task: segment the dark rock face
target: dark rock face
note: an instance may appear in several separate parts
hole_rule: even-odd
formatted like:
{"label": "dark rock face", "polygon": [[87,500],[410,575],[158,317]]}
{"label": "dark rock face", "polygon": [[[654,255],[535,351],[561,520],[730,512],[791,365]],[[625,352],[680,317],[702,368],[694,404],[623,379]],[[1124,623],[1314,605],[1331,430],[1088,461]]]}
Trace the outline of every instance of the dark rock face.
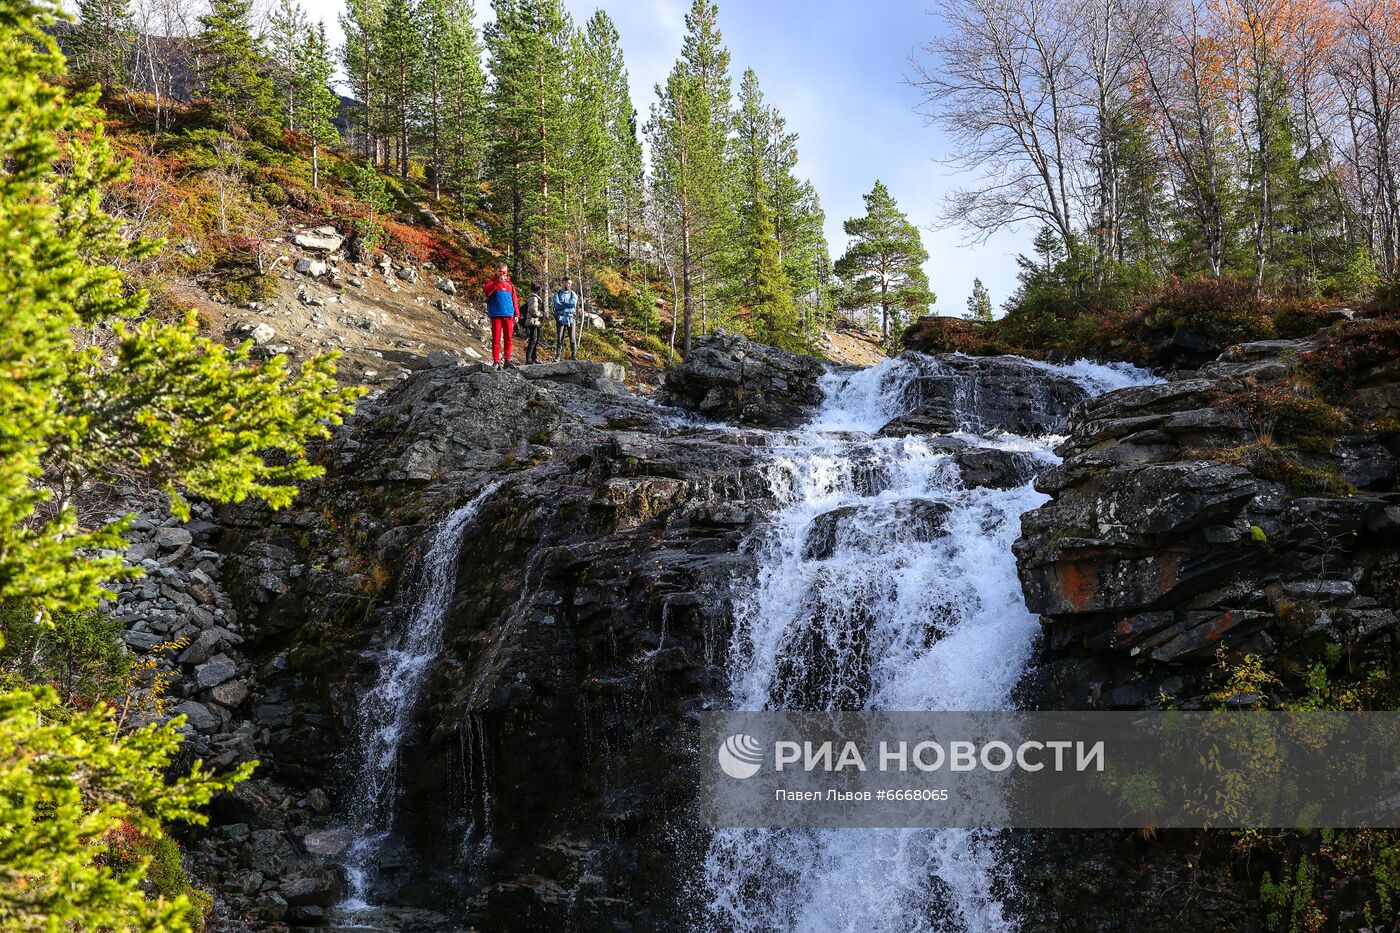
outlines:
{"label": "dark rock face", "polygon": [[[1377,663],[1393,668],[1397,621],[1393,577],[1400,530],[1393,436],[1340,437],[1329,452],[1308,454],[1310,465],[1334,467],[1362,492],[1339,498],[1297,494],[1283,483],[1211,457],[1212,453],[1258,440],[1254,425],[1228,401],[1236,392],[1288,377],[1292,355],[1309,350],[1307,341],[1269,341],[1232,348],[1198,372],[1170,382],[1111,393],[1075,407],[1061,465],[1041,475],[1035,484],[1053,500],[1024,517],[1016,552],[1027,605],[1040,615],[1046,633],[1037,666],[1021,686],[1022,705],[1052,709],[1155,709],[1166,703],[1186,709],[1257,703],[1259,694],[1222,698],[1220,665],[1254,655],[1278,680],[1272,702],[1302,692],[1305,672],[1334,645],[1357,671]],[[1022,832],[1007,835],[1021,877],[1014,899],[1027,929],[1249,929],[1258,927],[1257,875],[1235,864],[1227,843],[1206,833],[1167,832],[1150,841],[1126,832]],[[1190,348],[1176,339],[1178,358]]]}
{"label": "dark rock face", "polygon": [[661,394],[662,399],[710,418],[736,424],[773,428],[792,428],[804,422],[823,398],[819,380],[828,370],[827,364],[813,358],[793,354],[722,332],[698,339],[684,362],[669,372]]}
{"label": "dark rock face", "polygon": [[[1045,705],[1131,707],[1164,689],[1178,704],[1199,705],[1218,651],[1234,657],[1251,652],[1267,659],[1318,651],[1329,640],[1349,651],[1370,652],[1397,623],[1372,572],[1400,540],[1393,517],[1395,464],[1382,436],[1345,436],[1315,462],[1330,463],[1365,492],[1341,498],[1293,494],[1285,484],[1208,457],[1211,451],[1256,441],[1254,426],[1222,400],[1244,383],[1256,385],[1287,373],[1282,358],[1309,346],[1301,342],[1273,341],[1234,348],[1197,377],[1110,393],[1075,408],[1062,464],[1039,477],[1037,487],[1055,498],[1024,517],[1017,556],[1029,608],[1042,615],[1050,649]],[[1287,594],[1301,585],[1321,589],[1303,602]]]}
{"label": "dark rock face", "polygon": [[[761,437],[682,426],[676,414],[620,391],[611,373],[597,364],[567,363],[510,373],[465,366],[425,370],[364,406],[323,451],[328,475],[282,514],[246,508],[230,512],[230,583],[256,636],[249,652],[263,660],[258,693],[245,701],[262,730],[260,752],[275,779],[293,787],[329,786],[328,812],[311,814],[302,830],[320,851],[343,850],[330,831],[347,817],[346,748],[353,745],[357,697],[374,676],[373,658],[436,521],[491,482],[500,482],[466,531],[444,638],[401,756],[399,818],[382,858],[377,897],[451,912],[492,930],[597,927],[623,918],[645,928],[683,899],[675,888],[706,842],[675,835],[694,796],[686,735],[697,711],[720,693],[731,578],[751,572],[751,559],[739,546],[768,505],[766,485],[755,463]],[[280,887],[290,917],[302,894]]]}
{"label": "dark rock face", "polygon": [[932,357],[909,354],[902,358],[921,372],[907,383],[904,393],[904,414],[880,430],[882,436],[902,436],[910,434],[943,434],[966,430],[981,432],[1004,431],[1029,436],[1044,434],[1063,426],[1073,406],[1087,397],[1085,390],[1070,380],[1019,357],[968,357],[948,354]]}

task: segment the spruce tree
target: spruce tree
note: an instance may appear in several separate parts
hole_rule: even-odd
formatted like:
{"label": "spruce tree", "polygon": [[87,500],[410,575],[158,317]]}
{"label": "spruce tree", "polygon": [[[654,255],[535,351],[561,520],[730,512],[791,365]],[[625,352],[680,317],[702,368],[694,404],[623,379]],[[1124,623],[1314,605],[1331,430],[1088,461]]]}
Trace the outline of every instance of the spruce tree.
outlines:
{"label": "spruce tree", "polygon": [[[120,223],[102,209],[104,187],[123,178],[89,91],[70,96],[64,87],[65,65],[51,34],[53,9],[27,0],[11,0],[0,18],[0,107],[7,129],[0,137],[0,238],[7,250],[0,277],[7,312],[0,316],[0,601],[42,626],[56,614],[91,609],[105,596],[104,583],[127,572],[121,556],[131,516],[111,522],[79,514],[75,501],[94,482],[139,482],[165,487],[177,515],[188,517],[187,494],[225,503],[257,498],[277,508],[289,504],[299,482],[320,472],[304,458],[307,440],[326,436],[359,392],[336,386],[332,357],[316,357],[293,369],[283,357],[254,364],[247,345],[233,350],[200,337],[193,316],[169,323],[142,315],[146,295],[128,285],[113,263],[135,262],[151,254],[151,244],[124,240]],[[168,821],[203,822],[198,809],[248,768],[215,780],[200,768],[174,770],[182,720],[121,733],[106,706],[80,711],[59,708],[55,691],[42,687],[0,691],[0,927],[9,930],[189,930],[189,901],[147,898],[147,863],[123,870],[105,858],[112,833],[126,824],[150,838]]]}
{"label": "spruce tree", "polygon": [[443,151],[444,188],[459,202],[464,217],[467,206],[477,198],[486,148],[485,129],[486,102],[481,39],[474,23],[475,15],[472,0],[447,0],[447,20],[442,39],[445,68],[442,97],[442,124],[446,133]]}
{"label": "spruce tree", "polygon": [[637,134],[636,112],[631,100],[629,81],[617,28],[605,11],[599,9],[589,21],[582,36],[578,71],[585,74],[592,98],[587,110],[594,114],[602,131],[601,138],[589,143],[600,148],[599,169],[590,183],[597,199],[591,220],[607,244],[615,246],[622,226],[631,222],[638,212],[642,170],[642,149]]}
{"label": "spruce tree", "polygon": [[330,86],[333,70],[324,23],[318,22],[307,34],[298,58],[297,69],[300,76],[300,129],[310,137],[312,145],[312,188],[319,188],[321,147],[339,142],[339,132],[335,123],[339,113],[340,97]]}
{"label": "spruce tree", "polygon": [[379,67],[383,76],[379,127],[384,137],[392,142],[392,159],[386,157],[386,167],[391,161],[402,178],[408,176],[413,135],[423,82],[424,37],[419,27],[417,6],[410,0],[386,0],[379,47]]}
{"label": "spruce tree", "polygon": [[308,18],[297,0],[279,0],[269,15],[267,42],[273,69],[273,78],[283,104],[282,119],[287,129],[298,130],[297,104],[304,91],[302,86],[303,74],[302,63],[310,30]]}
{"label": "spruce tree", "polygon": [[135,38],[135,29],[129,0],[78,0],[78,21],[71,32],[72,74],[80,83],[99,83],[104,94],[109,94],[125,86],[129,78],[132,49]]}
{"label": "spruce tree", "polygon": [[385,0],[346,0],[345,10],[340,16],[340,22],[345,38],[340,54],[354,96],[360,105],[354,122],[361,130],[361,150],[365,158],[374,161],[378,161],[378,130],[380,123],[380,101],[383,93],[380,60],[380,44],[383,30]]}
{"label": "spruce tree", "polygon": [[967,319],[983,322],[991,322],[993,318],[993,307],[989,293],[979,278],[974,278],[972,293],[967,300]]}
{"label": "spruce tree", "polygon": [[843,230],[851,238],[845,253],[836,263],[835,272],[844,281],[840,304],[844,310],[871,312],[879,310],[882,337],[889,341],[892,328],[899,327],[906,317],[925,312],[935,299],[921,264],[929,259],[918,230],[898,207],[885,185],[877,180],[871,192],[864,196],[867,212],[864,216],[847,220]]}
{"label": "spruce tree", "polygon": [[729,289],[730,299],[740,306],[748,308],[750,328],[755,337],[771,344],[794,349],[802,347],[800,337],[796,335],[796,312],[791,283],[785,271],[773,221],[772,194],[769,184],[769,160],[774,131],[773,113],[765,106],[755,71],[748,69],[743,76],[735,119],[733,178],[740,198],[737,208],[740,241]]}
{"label": "spruce tree", "polygon": [[273,115],[277,112],[275,91],[266,73],[266,66],[252,30],[251,16],[252,0],[211,0],[210,9],[200,19],[200,31],[196,38],[202,86],[213,116],[228,128],[240,126],[254,133],[270,133],[274,126]]}

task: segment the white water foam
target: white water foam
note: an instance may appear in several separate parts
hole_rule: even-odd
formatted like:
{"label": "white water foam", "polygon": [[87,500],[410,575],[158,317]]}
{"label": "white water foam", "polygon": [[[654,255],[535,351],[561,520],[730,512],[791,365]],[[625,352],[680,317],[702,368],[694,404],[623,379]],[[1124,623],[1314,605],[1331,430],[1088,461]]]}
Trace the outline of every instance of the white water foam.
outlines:
{"label": "white water foam", "polygon": [[366,910],[379,852],[392,831],[398,792],[399,753],[432,666],[443,646],[443,624],[456,588],[458,559],[466,530],[486,500],[500,485],[499,481],[484,488],[468,502],[448,515],[435,531],[428,549],[414,569],[395,626],[378,662],[378,677],[359,702],[357,759],[354,777],[354,836],[346,854],[345,864],[349,895],[341,910]]}
{"label": "white water foam", "polygon": [[[901,414],[906,382],[923,371],[950,372],[931,359],[907,356],[862,371],[833,373],[824,379],[826,403],[803,431],[789,437],[769,465],[768,480],[780,504],[761,552],[759,581],[739,606],[730,654],[731,703],[734,709],[992,710],[1009,708],[1039,631],[1037,621],[1025,607],[1011,549],[1022,514],[1047,499],[1028,485],[1008,490],[963,487],[953,458],[921,438],[871,438],[871,434]],[[904,830],[729,830],[716,833],[705,860],[709,902],[702,924],[719,930],[818,933],[883,931],[1012,930],[996,890],[1005,881],[993,833],[908,829]],[[1036,365],[1078,382],[1092,394],[1153,380],[1145,371],[1079,362],[1064,366]],[[955,436],[977,446],[1025,452],[1048,466],[1057,461],[1049,447],[1057,439],[962,433]],[[958,393],[961,406],[975,405],[975,386]],[[970,410],[958,412],[965,425],[977,421]]]}

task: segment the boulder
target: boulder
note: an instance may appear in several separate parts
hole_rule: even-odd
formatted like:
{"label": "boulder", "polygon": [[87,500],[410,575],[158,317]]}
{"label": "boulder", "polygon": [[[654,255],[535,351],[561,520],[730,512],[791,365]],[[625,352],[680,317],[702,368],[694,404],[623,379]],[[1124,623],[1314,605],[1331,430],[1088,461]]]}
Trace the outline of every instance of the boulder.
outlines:
{"label": "boulder", "polygon": [[296,261],[294,268],[296,272],[301,273],[313,278],[317,278],[326,274],[329,270],[329,266],[325,262],[305,258],[301,258]]}
{"label": "boulder", "polygon": [[172,711],[172,715],[184,715],[187,720],[187,726],[202,734],[211,734],[217,731],[221,724],[220,718],[205,705],[191,700],[187,700],[175,706]]}
{"label": "boulder", "polygon": [[427,361],[430,367],[436,369],[460,366],[460,362],[456,354],[450,351],[436,350],[430,352],[427,357]]}
{"label": "boulder", "polygon": [[249,691],[247,681],[240,679],[232,679],[213,687],[210,691],[210,698],[221,705],[231,709],[237,707],[247,698]]}
{"label": "boulder", "polygon": [[435,287],[439,290],[450,296],[455,296],[457,293],[457,288],[454,282],[449,278],[440,278],[435,282]]}
{"label": "boulder", "polygon": [[282,880],[279,886],[279,891],[289,905],[296,906],[314,905],[323,907],[330,906],[339,895],[339,885],[332,874],[328,872],[321,874],[305,874],[293,875]]}
{"label": "boulder", "polygon": [[171,527],[162,527],[156,531],[156,542],[162,549],[173,549],[191,544],[193,540],[193,535],[190,530],[184,527],[175,526]]}
{"label": "boulder", "polygon": [[276,332],[271,326],[263,322],[239,322],[233,326],[232,332],[237,339],[251,339],[254,344],[260,345],[268,343],[275,338]]}
{"label": "boulder", "polygon": [[259,895],[256,901],[256,906],[259,917],[264,920],[273,922],[281,920],[287,913],[288,905],[285,899],[277,891],[270,891]]}
{"label": "boulder", "polygon": [[332,226],[325,226],[315,229],[298,233],[293,236],[292,243],[304,249],[328,253],[338,251],[344,243],[344,238]]}
{"label": "boulder", "polygon": [[199,687],[206,689],[218,686],[228,680],[236,674],[237,668],[236,663],[225,654],[220,654],[215,656],[208,661],[196,667],[195,678]]}
{"label": "boulder", "polygon": [[406,266],[397,271],[398,278],[410,284],[416,283],[418,276],[417,270],[412,267]]}
{"label": "boulder", "polygon": [[217,629],[207,629],[198,634],[194,640],[178,657],[179,662],[183,664],[198,665],[208,660],[213,656],[224,641],[224,633]]}
{"label": "boulder", "polygon": [[828,371],[828,365],[814,358],[797,355],[724,332],[699,338],[683,362],[669,371],[658,398],[665,403],[687,408],[710,418],[759,427],[792,428],[807,420],[824,397],[819,381]]}

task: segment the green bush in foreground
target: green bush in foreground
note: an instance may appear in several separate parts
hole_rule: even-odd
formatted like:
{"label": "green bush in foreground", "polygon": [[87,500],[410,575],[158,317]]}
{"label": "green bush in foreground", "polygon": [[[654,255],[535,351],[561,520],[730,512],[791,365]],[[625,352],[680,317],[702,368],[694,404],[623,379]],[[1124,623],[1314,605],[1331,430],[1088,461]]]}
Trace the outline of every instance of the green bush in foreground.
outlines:
{"label": "green bush in foreground", "polygon": [[201,923],[208,897],[190,890],[163,826],[172,820],[202,822],[198,809],[217,791],[247,777],[251,764],[216,779],[197,765],[181,776],[168,770],[182,741],[178,720],[125,732],[106,703],[76,708],[125,691],[119,657],[102,643],[116,632],[94,609],[110,579],[128,573],[119,555],[129,519],[85,524],[77,509],[84,489],[110,482],[153,484],[166,488],[177,514],[187,514],[185,494],[228,503],[254,497],[278,508],[291,502],[298,482],[320,473],[304,456],[307,439],[325,436],[349,409],[360,390],[338,388],[329,354],[293,366],[284,358],[253,360],[248,345],[231,350],[201,337],[192,314],[168,323],[146,313],[146,293],[131,288],[113,263],[147,257],[155,245],[124,238],[120,221],[103,210],[103,189],[123,176],[88,92],[71,95],[64,86],[65,63],[49,33],[56,11],[47,1],[0,0],[0,241],[5,247],[0,284],[0,550],[0,637],[8,631],[24,658],[6,655],[3,688],[27,679],[61,684],[69,706],[51,686],[20,685],[0,694],[0,929],[23,931],[188,930]]}
{"label": "green bush in foreground", "polygon": [[160,839],[162,824],[176,819],[202,824],[204,817],[197,811],[214,793],[248,777],[252,764],[215,779],[197,765],[185,776],[167,784],[165,772],[181,743],[181,718],[118,736],[111,710],[103,705],[80,713],[58,706],[58,696],[49,688],[36,688],[0,694],[0,929],[21,931],[96,930],[191,930],[189,896],[146,896],[148,857],[126,865],[107,856],[115,835],[128,825],[148,837]]}

